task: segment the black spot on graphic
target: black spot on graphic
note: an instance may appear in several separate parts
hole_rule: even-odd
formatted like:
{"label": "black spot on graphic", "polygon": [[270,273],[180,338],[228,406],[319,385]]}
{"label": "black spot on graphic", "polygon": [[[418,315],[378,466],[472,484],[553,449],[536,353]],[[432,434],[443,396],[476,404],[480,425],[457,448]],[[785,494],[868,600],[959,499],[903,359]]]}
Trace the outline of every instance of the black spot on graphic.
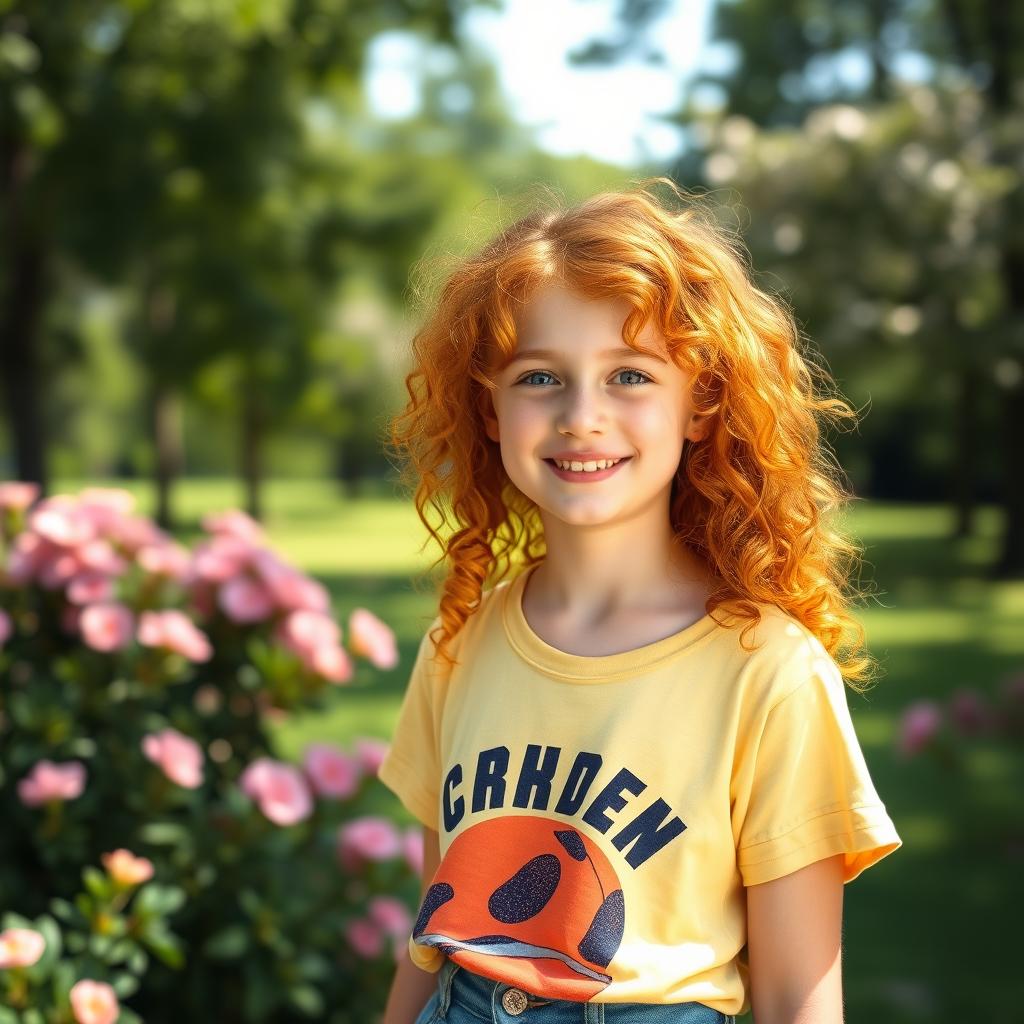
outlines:
{"label": "black spot on graphic", "polygon": [[557,888],[560,880],[560,863],[554,854],[542,854],[529,861],[511,878],[495,889],[488,901],[488,909],[492,916],[503,923],[520,923],[534,917],[544,909]]}
{"label": "black spot on graphic", "polygon": [[507,943],[517,941],[510,936],[497,934],[499,935],[487,935],[475,937],[467,940],[467,943],[475,945],[485,945]]}
{"label": "black spot on graphic", "polygon": [[578,951],[585,960],[603,967],[607,967],[620,946],[624,930],[624,900],[621,888],[610,893],[596,914],[586,934],[578,947]]}
{"label": "black spot on graphic", "polygon": [[430,886],[424,898],[416,921],[413,930],[413,937],[420,935],[425,929],[433,913],[441,906],[452,899],[455,895],[453,887],[447,883],[437,883]]}
{"label": "black spot on graphic", "polygon": [[447,956],[460,951],[461,947],[460,946],[447,943],[438,943],[435,948]]}
{"label": "black spot on graphic", "polygon": [[580,836],[577,832],[570,830],[555,831],[555,836],[571,857],[578,861],[583,862],[586,858],[586,851],[582,840]]}

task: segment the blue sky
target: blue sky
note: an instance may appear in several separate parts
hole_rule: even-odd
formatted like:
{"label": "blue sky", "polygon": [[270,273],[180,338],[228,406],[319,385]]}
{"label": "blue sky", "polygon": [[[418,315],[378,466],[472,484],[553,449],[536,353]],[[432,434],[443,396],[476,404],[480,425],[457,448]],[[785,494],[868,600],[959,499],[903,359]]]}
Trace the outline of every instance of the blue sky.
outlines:
{"label": "blue sky", "polygon": [[[706,46],[713,0],[676,0],[668,14],[651,27],[649,39],[667,57],[665,66],[647,65],[638,60],[603,69],[574,69],[566,64],[565,53],[592,38],[608,38],[614,26],[615,0],[505,0],[503,11],[475,8],[465,18],[468,38],[493,60],[512,115],[520,122],[535,128],[538,145],[560,155],[583,153],[626,167],[646,157],[665,159],[678,153],[682,136],[675,127],[658,123],[648,115],[671,111],[681,99],[682,83],[699,65],[706,67],[721,57]],[[391,32],[379,36],[372,45],[365,85],[372,110],[381,117],[398,118],[410,115],[417,108],[417,70],[429,58],[409,33]]]}

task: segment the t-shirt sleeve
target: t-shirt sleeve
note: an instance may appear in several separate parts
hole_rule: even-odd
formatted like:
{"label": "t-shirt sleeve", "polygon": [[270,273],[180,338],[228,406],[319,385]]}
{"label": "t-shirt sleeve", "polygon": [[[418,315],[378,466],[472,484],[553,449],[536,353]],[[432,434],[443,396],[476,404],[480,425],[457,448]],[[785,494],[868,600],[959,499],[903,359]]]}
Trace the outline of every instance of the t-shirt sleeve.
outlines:
{"label": "t-shirt sleeve", "polygon": [[378,778],[398,796],[404,806],[425,826],[437,831],[439,796],[439,710],[436,698],[436,682],[433,661],[434,645],[429,636],[440,621],[438,616],[427,630],[420,643],[401,705],[389,748],[378,769]]}
{"label": "t-shirt sleeve", "polygon": [[744,885],[758,884],[781,877],[826,857],[843,854],[843,882],[848,882],[903,844],[874,786],[854,729],[841,672],[824,647],[818,646],[816,657],[799,660],[810,668],[804,680],[770,709],[758,734],[751,737],[739,761],[740,769],[734,812],[734,826],[737,836],[737,863]]}

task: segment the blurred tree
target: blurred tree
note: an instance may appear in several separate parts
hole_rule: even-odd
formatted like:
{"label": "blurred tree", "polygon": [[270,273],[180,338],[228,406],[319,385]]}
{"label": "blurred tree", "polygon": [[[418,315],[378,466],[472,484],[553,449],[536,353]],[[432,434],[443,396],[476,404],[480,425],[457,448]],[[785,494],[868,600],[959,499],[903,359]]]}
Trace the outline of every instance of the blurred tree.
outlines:
{"label": "blurred tree", "polygon": [[420,235],[434,214],[436,196],[411,186],[405,167],[371,180],[358,144],[313,152],[310,141],[316,108],[332,110],[353,141],[362,133],[359,86],[367,43],[379,32],[394,26],[454,43],[461,0],[391,0],[381,3],[328,0],[237,5],[198,5],[181,0],[91,0],[43,5],[9,0],[0,7],[0,161],[4,197],[0,224],[7,242],[0,266],[0,361],[17,476],[47,485],[40,371],[46,357],[41,317],[57,286],[59,266],[65,259],[108,283],[129,284],[138,296],[129,337],[148,374],[161,524],[170,525],[169,483],[182,467],[179,397],[208,361],[230,357],[237,363],[242,452],[251,512],[259,514],[260,443],[306,384],[312,363],[306,350],[330,288],[365,257],[366,246],[395,255]]}
{"label": "blurred tree", "polygon": [[[689,128],[704,117],[708,93],[720,96],[719,110],[770,130],[801,125],[822,105],[900,102],[910,75],[942,89],[959,83],[976,91],[982,102],[970,116],[978,131],[961,133],[969,153],[932,153],[910,146],[905,159],[921,156],[937,182],[980,162],[1007,185],[996,189],[995,224],[988,210],[983,217],[995,231],[997,293],[973,271],[957,278],[948,261],[950,218],[934,217],[934,204],[893,206],[865,188],[866,179],[840,174],[831,198],[846,205],[845,192],[860,209],[842,221],[847,246],[852,231],[901,242],[939,273],[915,273],[915,291],[902,293],[903,303],[925,301],[935,312],[931,342],[943,365],[954,367],[956,413],[951,419],[950,492],[958,511],[957,536],[970,533],[978,464],[979,408],[987,393],[1002,409],[994,440],[1002,459],[1000,477],[1005,529],[996,571],[1000,575],[1024,574],[1024,447],[1014,441],[1024,435],[1024,235],[1017,226],[1024,220],[1024,180],[1019,165],[1024,147],[1021,119],[1024,108],[1024,8],[1001,0],[864,0],[837,5],[824,0],[722,0],[715,6],[712,41],[735,57],[730,69],[699,72],[692,80],[682,109],[669,119]],[[573,55],[579,63],[609,62],[630,54],[662,59],[650,29],[669,6],[669,0],[620,0],[615,38],[593,41]],[[696,132],[693,147],[679,165],[692,178],[702,172],[711,154]],[[842,294],[855,264],[848,260],[823,287]],[[860,298],[900,300],[887,284],[865,292]],[[974,216],[962,208],[957,215],[961,226]],[[927,131],[927,114],[917,124]]]}

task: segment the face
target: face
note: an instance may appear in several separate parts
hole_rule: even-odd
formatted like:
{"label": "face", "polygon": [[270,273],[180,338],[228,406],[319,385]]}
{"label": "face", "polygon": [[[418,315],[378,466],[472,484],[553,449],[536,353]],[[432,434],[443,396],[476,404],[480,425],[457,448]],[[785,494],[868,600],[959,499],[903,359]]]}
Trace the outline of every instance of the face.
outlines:
{"label": "face", "polygon": [[[670,359],[662,334],[648,323],[636,340],[649,356],[627,347],[621,332],[630,307],[625,299],[591,299],[551,283],[538,290],[516,318],[518,348],[514,359],[497,377],[498,388],[492,395],[495,415],[485,415],[488,436],[499,443],[504,466],[512,482],[540,507],[541,513],[575,525],[606,524],[630,518],[659,505],[667,515],[668,498],[685,439],[700,441],[706,429],[705,417],[693,414],[689,376]],[[593,473],[559,471],[553,458],[571,452],[583,463],[605,457],[622,460],[610,469]]]}

